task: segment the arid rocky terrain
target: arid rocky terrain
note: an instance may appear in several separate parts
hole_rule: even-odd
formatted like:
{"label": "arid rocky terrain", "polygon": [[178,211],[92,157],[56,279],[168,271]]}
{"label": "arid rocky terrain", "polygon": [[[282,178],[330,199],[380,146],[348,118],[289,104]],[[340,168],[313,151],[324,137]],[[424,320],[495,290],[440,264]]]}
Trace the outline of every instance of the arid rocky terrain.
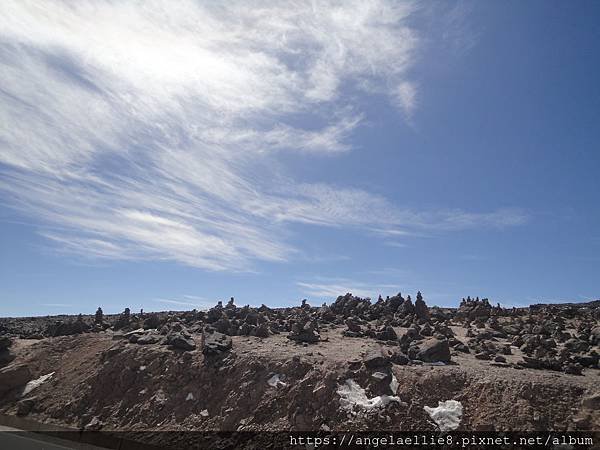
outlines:
{"label": "arid rocky terrain", "polygon": [[[141,431],[146,430],[429,430],[446,429],[469,430],[600,430],[600,301],[575,304],[532,305],[528,308],[506,309],[492,305],[485,299],[463,299],[459,308],[429,308],[419,292],[414,300],[398,295],[374,302],[346,294],[328,306],[312,307],[304,301],[297,308],[237,307],[232,299],[207,311],[132,313],[128,310],[119,315],[107,316],[100,310],[94,315],[0,319],[0,413],[81,429]],[[452,399],[461,408],[454,425],[435,418],[430,409]]]}

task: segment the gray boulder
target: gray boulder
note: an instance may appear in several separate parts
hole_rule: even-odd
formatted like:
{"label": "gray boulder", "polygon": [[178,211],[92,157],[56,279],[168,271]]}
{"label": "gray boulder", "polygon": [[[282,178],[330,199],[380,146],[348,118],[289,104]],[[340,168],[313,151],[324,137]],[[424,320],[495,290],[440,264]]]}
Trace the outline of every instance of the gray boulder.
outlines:
{"label": "gray boulder", "polygon": [[363,362],[366,368],[371,369],[375,369],[386,368],[391,365],[389,358],[384,355],[380,348],[376,350],[372,350],[367,353],[363,358]]}
{"label": "gray boulder", "polygon": [[253,335],[260,338],[265,338],[269,337],[270,333],[269,328],[267,323],[263,323],[255,328],[256,329],[252,330],[252,335]]}
{"label": "gray boulder", "polygon": [[138,338],[136,342],[137,344],[142,345],[154,344],[158,343],[162,341],[162,337],[160,335],[156,334],[147,334]]}
{"label": "gray boulder", "polygon": [[424,362],[441,362],[448,363],[451,361],[450,348],[447,340],[434,339],[427,340],[420,345],[417,353],[416,358]]}
{"label": "gray boulder", "polygon": [[177,349],[185,351],[191,351],[196,349],[196,345],[194,339],[187,336],[182,333],[173,333],[167,336],[167,344],[172,346]]}
{"label": "gray boulder", "polygon": [[295,323],[292,327],[292,331],[287,337],[288,339],[293,340],[298,342],[315,343],[320,340],[320,336],[316,330],[316,327],[313,321],[308,320],[303,325],[299,323]]}
{"label": "gray boulder", "polygon": [[214,331],[204,331],[203,336],[203,340],[202,351],[204,355],[211,356],[218,355],[223,353],[228,352],[232,349],[232,341],[230,337],[221,333]]}

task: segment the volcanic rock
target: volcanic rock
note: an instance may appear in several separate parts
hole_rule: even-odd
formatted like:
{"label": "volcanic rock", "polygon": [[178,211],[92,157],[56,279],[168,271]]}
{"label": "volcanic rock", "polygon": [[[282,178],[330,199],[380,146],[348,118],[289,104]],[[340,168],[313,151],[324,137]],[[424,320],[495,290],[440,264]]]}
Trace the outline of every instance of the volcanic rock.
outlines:
{"label": "volcanic rock", "polygon": [[21,364],[13,364],[0,369],[0,393],[6,392],[16,387],[24,385],[31,380],[32,376],[28,366]]}
{"label": "volcanic rock", "polygon": [[407,355],[404,354],[398,351],[393,351],[390,357],[391,362],[398,365],[406,365],[408,364],[410,360]]}
{"label": "volcanic rock", "polygon": [[567,374],[578,375],[582,375],[582,367],[580,364],[576,363],[568,363],[563,367],[563,371]]}
{"label": "volcanic rock", "polygon": [[368,352],[363,358],[363,363],[365,367],[369,369],[386,368],[390,366],[390,361],[388,357],[382,353],[381,349],[376,349],[378,350],[373,350]]}
{"label": "volcanic rock", "polygon": [[420,332],[421,335],[424,336],[428,337],[433,336],[433,330],[429,324],[430,323],[425,323]]}
{"label": "volcanic rock", "polygon": [[384,329],[376,333],[376,338],[380,340],[389,341],[394,341],[398,339],[398,337],[393,327],[392,327],[388,325],[383,328]]}
{"label": "volcanic rock", "polygon": [[595,345],[600,345],[600,326],[595,326],[597,327],[592,328],[590,332],[589,340],[590,344]]}
{"label": "volcanic rock", "polygon": [[430,317],[429,314],[429,310],[426,304],[423,299],[421,292],[419,291],[417,294],[414,306],[417,319],[421,321],[429,321]]}
{"label": "volcanic rock", "polygon": [[120,315],[112,328],[116,331],[127,327],[130,325],[131,319],[130,309],[129,308],[125,308],[125,310]]}
{"label": "volcanic rock", "polygon": [[13,342],[12,339],[7,336],[0,336],[0,366],[6,365],[14,359],[14,355],[11,354],[9,349]]}
{"label": "volcanic rock", "polygon": [[17,415],[22,416],[28,415],[32,410],[34,406],[37,399],[37,397],[30,397],[20,400],[17,404]]}
{"label": "volcanic rock", "polygon": [[316,330],[316,325],[313,321],[304,319],[299,322],[293,324],[291,333],[287,337],[288,339],[293,340],[299,342],[314,343],[320,341],[320,336]]}
{"label": "volcanic rock", "polygon": [[389,314],[394,314],[402,304],[404,302],[404,298],[402,297],[401,293],[399,293],[395,296],[389,297],[386,300],[386,308]]}
{"label": "volcanic rock", "polygon": [[371,305],[370,299],[363,299],[359,297],[355,297],[350,293],[348,293],[343,296],[339,296],[330,308],[333,313],[345,317],[356,315],[360,316],[362,314],[366,313]]}
{"label": "volcanic rock", "polygon": [[13,342],[11,338],[7,336],[0,336],[0,351],[2,351],[6,350],[11,346]]}
{"label": "volcanic rock", "polygon": [[415,312],[415,307],[413,303],[412,302],[410,295],[406,297],[406,299],[401,305],[398,309],[398,313],[403,316],[416,313]]}
{"label": "volcanic rock", "polygon": [[372,373],[369,379],[368,387],[370,391],[373,396],[386,395],[393,395],[390,386],[392,379],[392,374],[390,370],[384,371],[386,372],[378,371]]}
{"label": "volcanic rock", "polygon": [[206,322],[211,324],[215,322],[221,318],[223,313],[223,308],[222,301],[218,301],[217,305],[209,310],[206,317]]}
{"label": "volcanic rock", "polygon": [[486,351],[482,351],[475,354],[475,358],[482,360],[490,360],[491,358],[490,353]]}
{"label": "volcanic rock", "polygon": [[270,333],[269,328],[267,323],[263,323],[255,328],[251,334],[254,336],[261,338],[265,338],[269,337]]}
{"label": "volcanic rock", "polygon": [[159,335],[157,334],[149,333],[144,335],[143,335],[137,339],[136,343],[140,345],[156,344],[157,343],[161,342],[163,338]]}
{"label": "volcanic rock", "polygon": [[48,326],[45,332],[46,335],[51,337],[72,335],[79,334],[89,330],[91,327],[81,320],[71,321],[66,322],[59,320]]}
{"label": "volcanic rock", "polygon": [[447,340],[440,340],[433,338],[435,339],[430,339],[424,342],[419,346],[419,350],[416,356],[420,360],[426,362],[442,362],[447,363],[451,361],[449,345]]}
{"label": "volcanic rock", "polygon": [[180,332],[178,333],[173,333],[168,335],[167,338],[166,343],[173,346],[174,348],[179,349],[185,351],[191,351],[196,349],[196,345],[194,341],[191,337],[184,335],[185,334]]}
{"label": "volcanic rock", "polygon": [[158,315],[153,313],[148,315],[148,317],[144,320],[143,324],[143,328],[146,329],[157,329],[160,327],[161,323],[160,319]]}
{"label": "volcanic rock", "polygon": [[585,352],[589,349],[589,345],[586,341],[580,340],[576,338],[572,338],[567,340],[564,344],[566,348],[567,348],[573,352]]}
{"label": "volcanic rock", "polygon": [[319,319],[323,322],[330,323],[335,321],[336,320],[336,316],[331,309],[325,303],[318,311]]}
{"label": "volcanic rock", "polygon": [[103,426],[103,424],[100,419],[96,416],[94,416],[86,426],[85,424],[84,430],[87,431],[99,431]]}
{"label": "volcanic rock", "polygon": [[202,353],[208,356],[213,355],[218,355],[231,350],[232,348],[232,342],[231,338],[223,334],[209,329],[203,332]]}
{"label": "volcanic rock", "polygon": [[355,317],[350,317],[345,321],[348,331],[350,331],[354,333],[361,333],[362,329],[358,321]]}
{"label": "volcanic rock", "polygon": [[100,306],[98,308],[95,314],[94,323],[98,325],[102,325],[104,321],[104,318],[103,311]]}

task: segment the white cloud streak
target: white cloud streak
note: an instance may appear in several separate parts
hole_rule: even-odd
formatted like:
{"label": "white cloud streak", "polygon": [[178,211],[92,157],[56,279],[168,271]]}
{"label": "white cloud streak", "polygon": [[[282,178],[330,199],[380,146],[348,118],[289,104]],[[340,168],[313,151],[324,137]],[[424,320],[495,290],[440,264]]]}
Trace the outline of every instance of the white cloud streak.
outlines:
{"label": "white cloud streak", "polygon": [[171,305],[187,307],[191,307],[202,310],[209,309],[214,306],[215,306],[217,302],[202,301],[198,302],[191,302],[171,299],[155,298],[154,301],[160,303]]}
{"label": "white cloud streak", "polygon": [[[280,167],[276,156],[283,151],[303,152],[307,158],[350,151],[349,138],[364,118],[343,92],[350,90],[386,95],[408,113],[416,107],[417,86],[407,77],[420,41],[409,24],[414,4],[377,1],[321,2],[269,2],[252,5],[245,1],[227,3],[149,0],[145,2],[4,0],[0,4],[0,189],[4,202],[48,225],[41,234],[65,250],[94,258],[168,260],[208,270],[249,270],[255,261],[286,261],[297,252],[287,237],[285,224],[293,222],[326,226],[351,226],[395,232],[406,227],[447,230],[467,228],[484,224],[514,225],[522,220],[513,213],[497,212],[486,215],[458,211],[430,216],[398,209],[383,198],[361,190],[301,182],[290,177],[288,168]],[[300,126],[305,120],[316,125]]]}
{"label": "white cloud streak", "polygon": [[297,286],[307,295],[321,299],[334,300],[340,295],[347,293],[352,293],[353,295],[365,298],[368,297],[376,300],[378,295],[394,295],[399,292],[401,286],[394,284],[366,283],[359,281],[340,278],[341,279],[319,280],[312,282],[296,282]]}

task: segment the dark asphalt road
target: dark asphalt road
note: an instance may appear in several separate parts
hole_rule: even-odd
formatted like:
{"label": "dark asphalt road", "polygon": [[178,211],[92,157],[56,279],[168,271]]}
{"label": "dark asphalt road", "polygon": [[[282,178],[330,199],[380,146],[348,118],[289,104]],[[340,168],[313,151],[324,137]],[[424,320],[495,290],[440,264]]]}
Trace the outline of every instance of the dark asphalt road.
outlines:
{"label": "dark asphalt road", "polygon": [[0,426],[0,449],[5,450],[68,450],[99,449],[98,447],[76,443],[71,443],[68,441],[59,439],[22,431],[4,426]]}

